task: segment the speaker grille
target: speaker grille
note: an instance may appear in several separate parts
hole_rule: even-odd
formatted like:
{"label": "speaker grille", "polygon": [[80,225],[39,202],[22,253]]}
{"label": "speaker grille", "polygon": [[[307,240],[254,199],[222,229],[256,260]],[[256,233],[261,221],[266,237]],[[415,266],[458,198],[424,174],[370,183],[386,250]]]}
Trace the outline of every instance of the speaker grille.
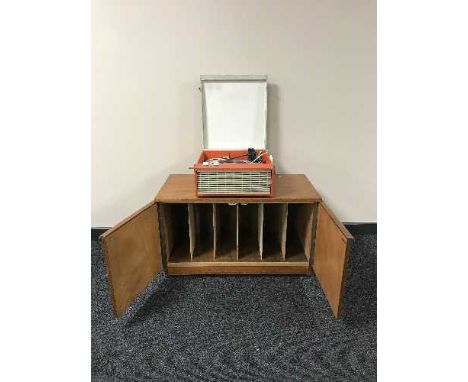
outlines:
{"label": "speaker grille", "polygon": [[252,171],[248,172],[234,171],[199,171],[198,174],[197,181],[198,193],[201,195],[226,194],[245,194],[254,195],[258,194],[262,195],[266,194],[270,194],[271,188],[271,171]]}

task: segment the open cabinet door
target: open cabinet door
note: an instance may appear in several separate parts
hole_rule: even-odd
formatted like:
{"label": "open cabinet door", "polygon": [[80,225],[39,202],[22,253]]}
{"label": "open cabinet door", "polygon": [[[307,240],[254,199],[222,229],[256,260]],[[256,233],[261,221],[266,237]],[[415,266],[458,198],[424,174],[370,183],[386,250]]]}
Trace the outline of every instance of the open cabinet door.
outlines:
{"label": "open cabinet door", "polygon": [[152,202],[130,216],[100,236],[101,241],[106,260],[109,286],[113,307],[114,314],[118,316],[122,314],[128,306],[146,287],[153,278],[161,271],[162,265],[160,249],[160,242],[157,204]]}
{"label": "open cabinet door", "polygon": [[349,232],[339,220],[334,215],[323,202],[319,202],[318,210],[317,227],[316,231],[315,248],[312,267],[330,305],[335,317],[339,317],[341,313],[348,254],[353,238]]}

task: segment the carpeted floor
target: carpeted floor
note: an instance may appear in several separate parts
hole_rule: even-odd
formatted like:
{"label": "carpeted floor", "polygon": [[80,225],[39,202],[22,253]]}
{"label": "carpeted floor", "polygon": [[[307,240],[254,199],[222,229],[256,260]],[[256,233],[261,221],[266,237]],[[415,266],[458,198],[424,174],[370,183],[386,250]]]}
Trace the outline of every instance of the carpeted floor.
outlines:
{"label": "carpeted floor", "polygon": [[372,381],[376,380],[376,235],[357,235],[350,254],[342,320],[334,319],[315,277],[281,276],[252,276],[216,277],[212,276],[168,277],[164,275],[155,280],[124,317],[118,320],[112,317],[103,256],[98,242],[91,242],[92,275],[92,381]]}

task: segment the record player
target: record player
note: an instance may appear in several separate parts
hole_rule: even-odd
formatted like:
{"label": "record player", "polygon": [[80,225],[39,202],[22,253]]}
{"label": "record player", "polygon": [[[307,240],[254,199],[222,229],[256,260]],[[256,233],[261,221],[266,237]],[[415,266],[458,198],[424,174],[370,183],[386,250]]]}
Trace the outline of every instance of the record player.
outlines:
{"label": "record player", "polygon": [[198,197],[230,196],[259,197],[268,197],[273,195],[274,189],[274,170],[273,159],[266,147],[267,139],[267,76],[249,75],[245,76],[233,75],[200,76],[201,82],[203,121],[203,149],[196,163],[193,167],[195,175],[196,191]]}

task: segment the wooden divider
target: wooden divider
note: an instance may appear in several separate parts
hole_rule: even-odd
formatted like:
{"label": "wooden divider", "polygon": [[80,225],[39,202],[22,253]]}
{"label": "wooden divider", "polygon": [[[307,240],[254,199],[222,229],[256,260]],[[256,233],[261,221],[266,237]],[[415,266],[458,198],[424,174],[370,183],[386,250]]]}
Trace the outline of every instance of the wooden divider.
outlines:
{"label": "wooden divider", "polygon": [[237,203],[235,206],[236,215],[235,213],[236,220],[235,218],[236,224],[235,222],[236,236],[236,259],[238,262],[239,256],[239,206]]}
{"label": "wooden divider", "polygon": [[189,228],[190,250],[190,255],[191,261],[193,261],[193,257],[196,245],[196,236],[195,215],[195,209],[194,204],[188,204],[188,218]]}
{"label": "wooden divider", "polygon": [[263,238],[264,218],[264,205],[265,204],[261,203],[258,206],[258,241],[259,249],[260,259],[263,259]]}
{"label": "wooden divider", "polygon": [[213,204],[213,214],[212,218],[213,222],[213,253],[216,260],[217,249],[218,245],[218,239],[220,226],[218,212],[218,206],[217,204]]}
{"label": "wooden divider", "polygon": [[282,259],[284,262],[286,255],[286,244],[287,236],[288,208],[288,204],[281,204],[280,207],[280,233],[281,247]]}

